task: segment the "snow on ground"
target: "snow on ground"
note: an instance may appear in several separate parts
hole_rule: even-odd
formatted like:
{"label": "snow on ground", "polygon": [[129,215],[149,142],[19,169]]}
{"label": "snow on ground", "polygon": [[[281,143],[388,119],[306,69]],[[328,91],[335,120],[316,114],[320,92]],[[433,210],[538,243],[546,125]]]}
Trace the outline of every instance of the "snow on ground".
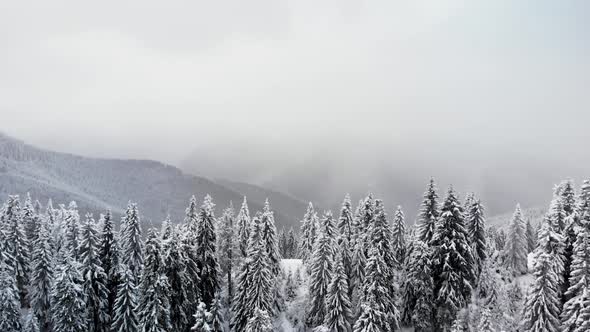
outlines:
{"label": "snow on ground", "polygon": [[303,269],[302,259],[283,259],[281,262],[281,266],[287,276],[290,273],[295,273],[295,271],[299,268]]}

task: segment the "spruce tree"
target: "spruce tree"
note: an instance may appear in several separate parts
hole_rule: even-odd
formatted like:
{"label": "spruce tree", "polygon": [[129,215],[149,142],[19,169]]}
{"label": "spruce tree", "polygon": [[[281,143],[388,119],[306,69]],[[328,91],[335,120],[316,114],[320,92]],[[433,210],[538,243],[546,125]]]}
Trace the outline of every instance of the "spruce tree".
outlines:
{"label": "spruce tree", "polygon": [[491,310],[487,308],[486,307],[483,311],[481,318],[478,325],[477,330],[479,332],[493,332],[497,331],[494,326],[493,322],[493,318]]}
{"label": "spruce tree", "polygon": [[563,308],[561,316],[562,326],[562,332],[570,332],[574,331],[580,327],[582,323],[580,318],[580,314],[584,309],[584,301],[583,296],[586,290],[590,290],[590,236],[587,229],[580,229],[574,246],[570,280],[569,281],[569,287],[565,295],[568,299]]}
{"label": "spruce tree", "polygon": [[81,263],[81,271],[83,279],[83,290],[85,294],[87,315],[86,316],[88,321],[87,325],[90,332],[99,332],[108,331],[110,318],[109,315],[108,301],[107,276],[103,269],[99,254],[99,239],[94,220],[90,214],[86,214],[86,219],[82,226],[80,238],[80,247],[78,251],[80,256]]}
{"label": "spruce tree", "polygon": [[170,317],[174,331],[185,331],[191,326],[190,318],[192,315],[192,304],[187,295],[190,290],[188,288],[190,281],[186,272],[185,259],[179,234],[175,229],[171,229],[170,234],[168,239],[164,241],[163,248],[163,260],[164,262],[163,269],[170,285]]}
{"label": "spruce tree", "polygon": [[578,320],[579,325],[577,327],[573,332],[583,332],[590,331],[590,290],[586,288],[582,292],[580,297],[581,305],[580,304],[581,309],[579,315],[579,322]]}
{"label": "spruce tree", "polygon": [[39,322],[36,315],[31,311],[27,315],[25,319],[25,323],[23,325],[22,332],[40,332],[41,328]]}
{"label": "spruce tree", "polygon": [[431,331],[433,327],[434,315],[434,290],[430,249],[425,243],[419,240],[414,240],[413,249],[409,257],[404,280],[402,287],[402,298],[403,308],[401,316],[401,320],[405,324],[414,326],[417,331]]}
{"label": "spruce tree", "polygon": [[120,281],[119,260],[120,251],[119,246],[114,228],[111,211],[107,209],[106,214],[101,216],[102,231],[100,235],[100,239],[99,256],[102,268],[106,276],[106,284],[108,296],[107,311],[110,318],[108,324],[110,327],[113,314],[113,309],[116,298],[117,297],[118,285]]}
{"label": "spruce tree", "polygon": [[137,206],[137,204],[129,203],[124,217],[122,221],[121,232],[121,262],[129,268],[134,274],[138,278],[141,274],[143,263],[143,247],[141,226],[139,212]]}
{"label": "spruce tree", "polygon": [[290,302],[294,300],[296,298],[297,294],[297,286],[294,281],[292,273],[289,273],[287,277],[286,283],[285,286],[285,292],[286,300]]}
{"label": "spruce tree", "polygon": [[212,303],[210,312],[211,314],[211,322],[210,324],[213,331],[218,332],[224,332],[224,327],[223,308],[219,294],[216,294],[216,296]]}
{"label": "spruce tree", "polygon": [[392,249],[396,260],[400,266],[404,262],[406,253],[407,246],[406,242],[405,219],[401,206],[398,206],[395,212],[394,217],[392,224]]}
{"label": "spruce tree", "polygon": [[37,234],[38,234],[39,220],[34,208],[31,197],[29,193],[27,193],[26,198],[21,211],[21,223],[25,232],[26,239],[29,245],[28,250],[29,253],[32,253],[33,249],[33,244],[35,243]]}
{"label": "spruce tree", "polygon": [[30,301],[31,305],[31,309],[37,317],[40,325],[44,331],[48,328],[50,321],[50,308],[51,290],[54,272],[52,247],[49,226],[45,218],[40,225],[34,246],[34,250],[32,256],[32,265]]}
{"label": "spruce tree", "polygon": [[[277,232],[274,219],[274,214],[270,207],[268,199],[265,202],[265,204],[261,218],[262,234],[265,246],[267,251],[271,266],[271,272],[275,275],[279,275],[280,271],[281,271],[280,264],[282,257],[279,251],[278,244],[278,239]],[[333,228],[333,223],[331,225]]]}
{"label": "spruce tree", "polygon": [[30,268],[29,264],[30,262],[29,247],[22,222],[21,217],[20,201],[18,196],[9,196],[4,208],[1,218],[4,231],[6,235],[6,244],[5,249],[9,254],[10,261],[8,263],[15,275],[21,306],[26,306],[28,303],[28,291]]}
{"label": "spruce tree", "polygon": [[161,247],[158,236],[153,230],[149,230],[145,248],[145,257],[144,266],[139,289],[141,296],[138,309],[139,315],[139,320],[142,332],[161,332],[168,331],[172,329],[170,318],[170,304],[169,300],[170,292],[170,286],[167,278],[164,274],[164,264]]}
{"label": "spruce tree", "polygon": [[505,260],[506,266],[512,270],[516,275],[526,274],[528,270],[527,265],[527,258],[528,246],[526,238],[526,226],[520,206],[518,204],[509,225],[509,231],[504,251],[505,253]]}
{"label": "spruce tree", "polygon": [[537,243],[537,233],[535,229],[532,225],[530,221],[530,218],[527,218],[526,225],[526,230],[527,248],[529,253],[533,252],[535,250]]}
{"label": "spruce tree", "polygon": [[433,248],[433,270],[435,290],[435,302],[437,309],[436,317],[438,326],[448,328],[455,318],[458,311],[466,305],[470,298],[475,276],[474,260],[463,218],[463,210],[452,187],[448,191],[443,203],[439,220],[431,244]]}
{"label": "spruce tree", "polygon": [[216,234],[214,225],[215,219],[213,210],[214,206],[211,197],[207,195],[200,209],[198,220],[196,246],[197,263],[200,273],[200,298],[206,305],[210,306],[214,298],[215,294],[220,289],[220,276],[216,248]]}
{"label": "spruce tree", "polygon": [[315,242],[314,249],[309,265],[311,271],[309,289],[310,302],[308,307],[306,323],[310,327],[322,325],[327,314],[325,302],[329,283],[332,279],[333,269],[333,259],[334,249],[332,240],[325,232],[325,228],[322,228],[318,234]]}
{"label": "spruce tree", "polygon": [[113,309],[113,313],[111,327],[111,331],[116,332],[136,332],[140,331],[139,327],[138,310],[138,289],[136,285],[136,278],[133,271],[126,266],[122,265],[119,268],[121,277],[116,298]]}
{"label": "spruce tree", "polygon": [[238,247],[234,241],[234,212],[233,205],[229,204],[231,206],[225,209],[221,218],[218,223],[219,227],[218,232],[218,247],[220,271],[226,278],[227,294],[230,303],[233,296],[233,283],[232,279],[234,262],[234,252],[238,251],[233,249]]}
{"label": "spruce tree", "polygon": [[290,228],[290,229],[287,236],[287,249],[288,247],[287,253],[288,257],[287,258],[293,259],[297,258],[297,241],[294,232],[292,228]]}
{"label": "spruce tree", "polygon": [[245,330],[247,332],[272,332],[273,330],[272,322],[268,313],[265,310],[257,309],[256,310],[253,317],[249,320]]}
{"label": "spruce tree", "polygon": [[349,194],[346,194],[341,207],[340,214],[337,225],[338,230],[340,235],[347,240],[348,244],[352,242],[354,233],[353,228],[353,217],[351,205],[351,199]]}
{"label": "spruce tree", "polygon": [[560,323],[559,319],[560,309],[560,302],[558,294],[558,277],[555,271],[552,260],[555,259],[550,254],[543,252],[537,258],[534,269],[534,275],[535,279],[529,292],[523,312],[524,315],[522,324],[523,330],[534,332],[555,332],[560,331]]}
{"label": "spruce tree", "polygon": [[243,259],[247,256],[249,235],[250,229],[250,215],[246,197],[244,197],[240,210],[236,219],[236,226],[237,230],[236,232],[239,250],[240,253]]}
{"label": "spruce tree", "polygon": [[64,256],[58,261],[60,262],[53,285],[51,296],[51,308],[52,326],[54,332],[83,332],[88,331],[88,326],[86,302],[85,294],[83,288],[84,279],[80,273],[81,269],[80,265],[71,255],[71,251],[66,249],[63,254]]}
{"label": "spruce tree", "polygon": [[0,232],[0,331],[13,332],[21,332],[20,309],[21,305],[17,285],[17,281],[15,277],[15,272],[12,266],[7,263],[11,260],[10,253],[6,248],[6,241],[4,233],[1,229]]}
{"label": "spruce tree", "polygon": [[438,219],[440,214],[439,210],[437,189],[433,178],[431,178],[426,191],[423,196],[420,213],[418,219],[417,238],[426,243],[430,242],[434,234],[436,226],[436,222]]}
{"label": "spruce tree", "polygon": [[390,331],[391,328],[387,319],[386,314],[383,310],[376,302],[374,298],[371,298],[361,304],[360,316],[355,323],[353,328],[353,332],[381,332]]}
{"label": "spruce tree", "polygon": [[203,302],[199,302],[196,313],[194,315],[194,319],[195,323],[191,329],[191,331],[198,332],[213,332],[213,330],[209,323],[211,319],[211,314],[207,311],[206,306]]}
{"label": "spruce tree", "polygon": [[572,180],[563,181],[556,187],[555,194],[562,198],[563,208],[564,212],[567,217],[571,216],[576,210],[576,195],[574,187],[574,184]]}
{"label": "spruce tree", "polygon": [[476,274],[479,275],[487,257],[486,250],[485,221],[483,205],[479,199],[472,195],[468,208],[467,217],[465,221],[467,229],[469,240],[472,245],[473,253],[477,268]]}
{"label": "spruce tree", "polygon": [[78,252],[79,244],[80,218],[76,202],[72,200],[69,204],[67,209],[62,209],[63,213],[63,217],[65,229],[65,241],[64,245],[74,259],[79,260],[79,254]]}
{"label": "spruce tree", "polygon": [[318,221],[317,215],[313,207],[313,204],[310,202],[308,206],[307,211],[303,218],[301,222],[301,227],[300,231],[301,235],[301,242],[299,246],[299,256],[306,265],[311,256],[313,252],[314,244],[316,237],[317,230],[316,230]]}
{"label": "spruce tree", "polygon": [[328,286],[325,305],[326,307],[326,313],[324,324],[330,331],[341,332],[347,332],[351,331],[351,326],[352,314],[351,305],[348,288],[348,277],[345,272],[341,254],[336,254],[335,261],[335,267],[333,276]]}

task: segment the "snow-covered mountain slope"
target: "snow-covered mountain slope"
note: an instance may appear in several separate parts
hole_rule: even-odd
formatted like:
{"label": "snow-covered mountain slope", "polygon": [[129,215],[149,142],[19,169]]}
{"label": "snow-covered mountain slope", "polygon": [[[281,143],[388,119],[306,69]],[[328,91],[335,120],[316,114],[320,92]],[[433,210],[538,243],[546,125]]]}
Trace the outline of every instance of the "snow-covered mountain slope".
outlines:
{"label": "snow-covered mountain slope", "polygon": [[[66,203],[72,200],[76,201],[83,214],[85,211],[98,212],[110,207],[117,214],[121,213],[130,199],[138,203],[146,226],[157,225],[169,213],[175,221],[182,221],[190,196],[194,194],[201,201],[206,194],[211,194],[217,206],[217,214],[232,201],[235,207],[239,208],[244,193],[204,178],[186,174],[177,168],[159,162],[146,160],[129,160],[89,158],[39,149],[16,139],[0,134],[0,199],[4,201],[9,194],[24,194],[28,191],[35,198],[40,200],[43,204],[51,197],[55,203]],[[273,206],[273,195],[268,195],[271,205],[275,211],[275,217],[278,228],[298,225],[296,216],[286,216],[278,209]],[[266,197],[263,192],[248,200],[251,213],[261,210]],[[305,211],[304,206],[300,211],[301,216]]]}

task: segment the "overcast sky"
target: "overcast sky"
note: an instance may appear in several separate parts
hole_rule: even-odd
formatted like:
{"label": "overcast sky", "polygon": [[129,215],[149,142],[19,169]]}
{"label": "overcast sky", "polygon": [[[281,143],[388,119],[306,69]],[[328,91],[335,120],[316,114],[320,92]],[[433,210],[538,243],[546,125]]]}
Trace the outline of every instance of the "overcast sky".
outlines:
{"label": "overcast sky", "polygon": [[416,150],[428,141],[471,142],[472,149],[537,149],[549,155],[565,149],[582,153],[579,145],[588,143],[590,116],[590,1],[521,1],[415,0],[409,1],[287,0],[143,1],[3,1],[0,6],[0,130],[42,147],[94,156],[151,158],[179,164],[196,148],[217,146],[217,142],[258,143],[266,139],[270,144],[300,151],[309,149],[308,142],[382,142]]}

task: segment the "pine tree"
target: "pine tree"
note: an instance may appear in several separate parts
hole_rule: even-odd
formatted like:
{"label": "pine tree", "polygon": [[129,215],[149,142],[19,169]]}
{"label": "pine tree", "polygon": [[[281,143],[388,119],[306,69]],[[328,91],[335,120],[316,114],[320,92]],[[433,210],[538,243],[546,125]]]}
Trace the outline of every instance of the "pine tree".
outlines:
{"label": "pine tree", "polygon": [[190,321],[192,307],[187,295],[190,291],[187,286],[191,283],[185,272],[186,268],[184,264],[185,259],[180,237],[175,229],[171,228],[169,238],[163,242],[163,259],[164,263],[163,268],[166,276],[170,285],[170,317],[174,331],[186,331],[190,326]]}
{"label": "pine tree", "polygon": [[238,244],[241,255],[244,259],[247,255],[249,234],[251,225],[250,224],[251,220],[246,197],[244,197],[242,205],[236,219],[237,237]]}
{"label": "pine tree", "polygon": [[486,308],[485,310],[484,308],[479,324],[477,328],[477,331],[482,332],[495,332],[496,330],[493,325],[492,321],[493,319],[491,310]]}
{"label": "pine tree", "polygon": [[526,225],[521,210],[520,205],[517,205],[509,226],[509,232],[504,251],[505,251],[505,263],[514,273],[518,275],[527,273],[527,256],[528,246],[526,238]]}
{"label": "pine tree", "polygon": [[548,216],[542,224],[540,231],[539,229],[538,246],[534,254],[536,260],[538,256],[544,253],[549,254],[552,258],[551,263],[554,270],[557,275],[557,281],[559,286],[563,281],[564,265],[565,260],[564,253],[564,241],[563,236],[556,232],[551,220]]}
{"label": "pine tree", "polygon": [[86,214],[86,219],[82,226],[79,253],[82,264],[81,269],[83,280],[83,289],[85,294],[88,325],[88,331],[93,332],[97,332],[108,331],[109,323],[110,319],[108,309],[108,301],[107,276],[102,267],[102,263],[99,256],[99,240],[94,220],[90,214]]}
{"label": "pine tree", "polygon": [[230,206],[224,210],[222,217],[219,221],[218,240],[219,264],[221,273],[226,276],[227,289],[228,299],[231,305],[231,299],[233,296],[233,283],[232,279],[234,260],[234,250],[237,246],[234,242],[234,212],[233,205],[230,204]]}
{"label": "pine tree", "polygon": [[[268,199],[266,201],[261,219],[262,233],[263,238],[270,262],[271,266],[271,272],[275,275],[279,275],[280,271],[281,271],[280,264],[282,257],[279,251],[278,244],[278,239],[277,232],[274,219],[274,214],[270,207]],[[333,223],[331,225],[333,228]]]}
{"label": "pine tree", "polygon": [[213,330],[209,323],[212,317],[210,313],[206,309],[205,303],[201,302],[197,305],[197,310],[194,316],[195,323],[191,329],[191,331],[200,332],[213,332]]}
{"label": "pine tree", "polygon": [[576,210],[576,195],[574,187],[574,184],[572,180],[567,180],[562,182],[555,188],[555,195],[562,197],[563,208],[564,212],[567,217],[571,216]]}
{"label": "pine tree", "polygon": [[0,230],[0,331],[13,332],[21,332],[20,311],[20,307],[21,307],[18,288],[13,267],[8,264],[13,259],[10,257],[11,253],[6,248],[6,240],[4,231]]}
{"label": "pine tree", "polygon": [[79,255],[78,251],[79,245],[79,230],[80,218],[76,202],[72,201],[68,206],[67,210],[62,210],[64,214],[63,216],[65,229],[65,244],[66,249],[70,252],[70,254],[74,259],[79,260]]}
{"label": "pine tree", "polygon": [[261,220],[257,217],[253,217],[250,235],[248,256],[242,267],[238,279],[237,289],[233,303],[232,331],[243,331],[257,309],[263,310],[268,313],[273,313],[273,287],[274,277],[271,273],[271,269],[270,262],[263,238]]}
{"label": "pine tree", "polygon": [[[190,197],[189,205],[185,212],[185,225],[188,233],[193,235],[195,238],[198,231],[199,219],[199,210],[196,197],[194,195]],[[193,242],[197,239],[192,239]]]}
{"label": "pine tree", "polygon": [[141,224],[137,204],[129,203],[126,212],[124,219],[122,220],[121,233],[121,262],[129,268],[134,274],[136,278],[140,276],[143,264],[143,245],[141,239]]}
{"label": "pine tree", "polygon": [[322,228],[319,233],[315,242],[313,254],[310,259],[310,268],[311,272],[309,290],[310,301],[307,314],[307,326],[311,327],[320,325],[323,323],[327,313],[325,303],[329,282],[331,281],[333,272],[333,241],[325,232],[325,228]]}
{"label": "pine tree", "polygon": [[294,232],[292,228],[290,228],[290,229],[287,236],[287,258],[288,258],[292,259],[297,258],[297,240],[296,240]]}
{"label": "pine tree", "polygon": [[265,310],[258,309],[254,312],[254,316],[249,320],[245,330],[247,332],[272,332],[273,328],[271,320],[269,315]]}
{"label": "pine tree", "polygon": [[439,210],[437,189],[433,178],[431,178],[426,191],[424,194],[418,221],[417,238],[425,243],[429,243],[434,235],[436,223],[440,214]]}
{"label": "pine tree", "polygon": [[530,218],[527,218],[526,227],[527,248],[529,253],[533,252],[535,250],[537,243],[537,233],[535,229],[532,225],[530,221]]}
{"label": "pine tree", "polygon": [[292,301],[296,298],[297,294],[296,290],[297,287],[293,279],[292,273],[289,273],[286,280],[285,289],[286,300],[290,302],[291,301]]}
{"label": "pine tree", "polygon": [[31,311],[26,317],[25,322],[23,326],[22,332],[40,332],[41,330],[39,322],[36,315]]}
{"label": "pine tree", "polygon": [[137,313],[138,305],[138,291],[133,271],[126,266],[123,265],[119,267],[120,271],[121,279],[118,289],[117,296],[114,304],[111,331],[116,332],[139,332],[139,321]]}
{"label": "pine tree", "polygon": [[313,252],[314,244],[316,237],[316,229],[318,221],[318,218],[316,213],[311,202],[310,202],[308,206],[307,211],[301,223],[301,242],[299,246],[300,251],[299,256],[306,265],[310,258]]}
{"label": "pine tree", "polygon": [[199,288],[201,301],[210,306],[214,298],[215,294],[220,288],[220,278],[219,267],[217,259],[216,244],[216,234],[214,225],[215,219],[213,211],[214,205],[210,196],[207,195],[200,209],[197,228],[197,237],[196,246],[197,262],[200,273],[200,279],[201,283]]}
{"label": "pine tree", "polygon": [[42,221],[37,234],[32,257],[32,267],[30,301],[32,310],[38,318],[40,324],[43,330],[47,330],[50,322],[50,298],[53,279],[53,272],[54,270],[51,237],[47,220]]}
{"label": "pine tree", "polygon": [[360,298],[362,294],[362,286],[364,282],[366,274],[365,273],[365,268],[367,260],[365,253],[363,241],[355,241],[354,248],[352,254],[352,263],[351,300],[353,304],[353,308],[359,307],[358,305],[360,302]]}
{"label": "pine tree", "polygon": [[482,267],[487,257],[486,250],[485,223],[484,208],[479,199],[472,195],[468,209],[466,220],[465,219],[469,240],[472,245],[473,253],[477,268],[477,276],[481,271]]}
{"label": "pine tree", "polygon": [[351,328],[352,312],[348,289],[348,282],[341,255],[337,253],[335,260],[335,269],[331,280],[328,286],[325,305],[327,313],[325,319],[324,324],[328,327],[330,331],[343,332],[349,332]]}
{"label": "pine tree", "polygon": [[413,249],[408,259],[406,274],[402,287],[403,310],[401,318],[404,323],[413,325],[417,331],[431,331],[433,327],[434,315],[434,289],[432,272],[431,267],[431,253],[429,247],[423,242],[419,240],[415,240],[413,244]]}
{"label": "pine tree", "polygon": [[20,201],[18,196],[9,196],[8,200],[5,204],[1,218],[2,223],[6,236],[6,249],[9,254],[9,268],[15,273],[21,306],[27,306],[28,289],[30,269],[29,264],[30,260],[29,251],[29,247],[21,219]]}
{"label": "pine tree", "polygon": [[162,256],[162,252],[158,236],[153,230],[149,230],[145,248],[145,264],[141,278],[140,289],[141,298],[138,309],[139,315],[139,320],[142,332],[160,332],[168,331],[172,329],[170,318],[170,305],[169,301],[170,291],[170,286],[167,278],[164,274],[164,262]]}
{"label": "pine tree", "polygon": [[590,289],[584,289],[580,297],[581,305],[580,304],[581,309],[579,315],[579,324],[573,332],[585,332],[590,330]]}
{"label": "pine tree", "polygon": [[341,207],[340,215],[337,226],[340,235],[344,237],[349,244],[353,239],[353,217],[351,207],[351,199],[349,194],[346,194]]}
{"label": "pine tree", "polygon": [[554,259],[550,254],[544,252],[538,255],[535,265],[534,272],[535,280],[529,292],[524,309],[524,318],[522,326],[526,331],[537,332],[549,332],[560,331],[560,323],[559,321],[560,307],[558,292],[558,278],[556,274],[551,260]]}
{"label": "pine tree", "polygon": [[443,204],[435,232],[431,242],[433,249],[433,270],[435,290],[435,303],[437,307],[437,322],[440,327],[449,327],[459,310],[467,304],[470,298],[475,276],[474,260],[470,245],[467,240],[468,236],[464,225],[462,208],[452,187],[448,191]]}
{"label": "pine tree", "polygon": [[565,304],[561,315],[562,327],[562,331],[567,332],[575,331],[583,323],[580,319],[580,314],[583,309],[584,300],[583,296],[586,290],[590,290],[590,236],[587,229],[581,229],[574,244],[573,256],[571,268],[571,274],[569,282],[570,286],[565,295],[569,299]]}
{"label": "pine tree", "polygon": [[117,295],[118,285],[120,281],[119,266],[119,246],[114,229],[111,211],[107,210],[106,214],[101,216],[102,231],[100,237],[99,257],[100,259],[102,269],[106,275],[107,299],[107,312],[109,316],[108,326],[110,326],[113,315],[113,309]]}
{"label": "pine tree", "polygon": [[390,326],[387,320],[386,314],[380,306],[376,302],[373,297],[366,302],[361,305],[360,316],[355,323],[353,329],[354,332],[381,332],[390,331]]}
{"label": "pine tree", "polygon": [[223,313],[223,309],[221,301],[219,294],[216,294],[216,296],[211,306],[211,322],[210,324],[213,331],[218,332],[223,332],[224,330],[223,328],[224,324]]}
{"label": "pine tree", "polygon": [[87,312],[85,295],[83,289],[83,278],[80,272],[81,268],[79,264],[71,255],[70,251],[66,250],[63,258],[60,259],[59,269],[57,271],[52,290],[51,310],[52,324],[54,332],[84,332],[88,330],[88,323],[86,313]]}
{"label": "pine tree", "polygon": [[21,223],[25,232],[26,238],[29,245],[28,250],[29,254],[33,252],[33,244],[35,243],[37,234],[38,234],[39,220],[34,208],[31,197],[29,193],[27,193],[26,198],[21,211]]}
{"label": "pine tree", "polygon": [[392,225],[392,246],[395,258],[399,265],[403,263],[405,259],[407,244],[406,245],[405,218],[401,206],[398,206],[395,212],[393,221]]}

